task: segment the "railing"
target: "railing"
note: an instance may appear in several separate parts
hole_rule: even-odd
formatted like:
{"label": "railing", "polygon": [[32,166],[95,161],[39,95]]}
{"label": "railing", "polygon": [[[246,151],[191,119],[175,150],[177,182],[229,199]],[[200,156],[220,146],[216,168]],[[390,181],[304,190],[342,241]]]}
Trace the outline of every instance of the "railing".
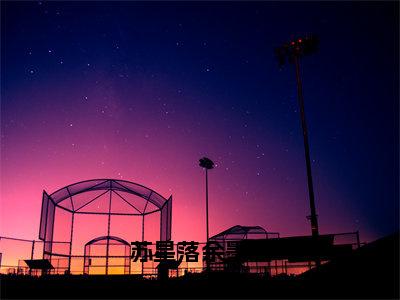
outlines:
{"label": "railing", "polygon": [[[0,236],[0,274],[26,274],[37,275],[41,272],[34,271],[30,273],[28,268],[23,259],[41,259],[43,256],[43,242],[40,241]],[[269,262],[248,262],[243,265],[241,272],[255,273],[263,275],[274,276],[282,274],[296,275],[314,267],[314,262],[298,263],[291,263],[286,260],[276,260]],[[155,277],[157,273],[156,262],[148,262],[144,263],[132,261],[131,257],[125,256],[113,256],[122,260],[118,263],[114,262],[109,264],[110,270],[109,274],[139,275],[148,278]],[[51,262],[54,267],[48,274],[64,274],[68,272],[71,274],[84,274],[84,255],[73,255],[70,259],[66,253],[61,255],[55,255],[51,257]],[[170,276],[181,276],[187,273],[198,273],[203,271],[204,267],[202,257],[202,247],[205,243],[199,243],[199,261],[195,263],[187,262],[183,261],[177,270],[170,270]],[[334,245],[350,245],[355,249],[364,244],[360,242],[359,231],[354,232],[334,234]],[[105,265],[101,264],[97,265],[90,265],[90,269],[89,274],[104,274]],[[211,268],[216,271],[225,269],[224,265],[216,266],[216,265]],[[96,258],[105,259],[105,256],[101,256],[92,255],[91,257]],[[154,252],[156,245],[152,245]],[[60,241],[60,245],[66,243]],[[129,266],[125,264],[129,260]],[[53,244],[57,245],[58,241]]]}

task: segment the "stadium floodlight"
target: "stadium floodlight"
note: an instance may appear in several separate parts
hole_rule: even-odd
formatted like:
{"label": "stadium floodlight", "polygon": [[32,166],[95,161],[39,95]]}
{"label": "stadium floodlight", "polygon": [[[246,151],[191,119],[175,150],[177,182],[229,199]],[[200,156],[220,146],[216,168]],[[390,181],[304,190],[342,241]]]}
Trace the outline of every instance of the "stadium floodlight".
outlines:
{"label": "stadium floodlight", "polygon": [[319,236],[318,222],[315,205],[315,200],[313,186],[309,148],[308,135],[307,127],[304,108],[304,102],[300,72],[300,58],[315,53],[318,49],[319,41],[318,37],[313,35],[299,38],[298,38],[282,45],[281,47],[275,49],[275,52],[280,68],[287,62],[295,65],[298,100],[300,109],[301,123],[302,125],[306,164],[309,196],[311,215],[307,217],[310,221],[311,225],[312,236],[316,237]]}
{"label": "stadium floodlight", "polygon": [[275,53],[277,57],[280,66],[282,66],[287,62],[296,64],[296,60],[298,61],[301,56],[305,56],[310,55],[318,51],[319,41],[318,37],[312,35],[302,38],[298,38],[293,40],[288,43],[283,44],[282,46],[275,49]]}
{"label": "stadium floodlight", "polygon": [[[207,244],[206,244],[208,247],[209,237],[209,226],[208,207],[208,170],[210,170],[214,168],[214,162],[210,159],[206,157],[204,157],[199,160],[199,166],[205,169],[206,181],[206,238]],[[207,258],[207,270],[209,270],[209,263]]]}

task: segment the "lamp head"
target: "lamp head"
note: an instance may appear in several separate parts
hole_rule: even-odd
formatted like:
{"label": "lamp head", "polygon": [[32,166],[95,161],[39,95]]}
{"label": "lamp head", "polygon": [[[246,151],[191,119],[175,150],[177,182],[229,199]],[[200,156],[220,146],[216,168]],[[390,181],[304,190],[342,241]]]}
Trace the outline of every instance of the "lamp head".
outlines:
{"label": "lamp head", "polygon": [[298,38],[291,41],[282,45],[281,47],[275,48],[275,54],[279,64],[281,66],[285,64],[286,60],[290,63],[294,63],[294,56],[300,56],[309,55],[314,53],[318,50],[319,40],[318,36],[312,35],[308,35],[310,36],[302,37]]}
{"label": "lamp head", "polygon": [[207,169],[213,169],[214,167],[214,162],[208,158],[206,157],[204,157],[199,160],[199,166],[200,166]]}

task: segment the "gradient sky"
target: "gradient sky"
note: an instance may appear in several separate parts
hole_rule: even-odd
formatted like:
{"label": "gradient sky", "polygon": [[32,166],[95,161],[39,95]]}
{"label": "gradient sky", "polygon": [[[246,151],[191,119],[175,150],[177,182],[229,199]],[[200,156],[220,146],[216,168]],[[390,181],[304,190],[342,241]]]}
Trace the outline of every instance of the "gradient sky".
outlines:
{"label": "gradient sky", "polygon": [[118,2],[1,2],[1,194],[0,235],[32,239],[38,238],[42,190],[52,193],[57,189],[80,180],[99,178],[120,178],[148,186],[166,197],[173,194],[173,240],[187,239],[205,241],[204,173],[198,165],[198,159],[206,154],[218,164],[210,173],[210,232],[215,234],[233,225],[260,225],[285,236],[311,233],[306,217],[309,211],[305,164],[293,65],[279,69],[272,49],[291,38],[308,33],[320,35],[320,51],[302,61],[305,103],[308,124],[317,209],[321,233],[339,232],[360,230],[362,240],[371,240],[393,232],[399,227],[398,210],[398,112],[399,50],[398,3],[348,2],[307,3],[267,2],[242,3],[238,2],[201,3],[191,2],[162,3]]}

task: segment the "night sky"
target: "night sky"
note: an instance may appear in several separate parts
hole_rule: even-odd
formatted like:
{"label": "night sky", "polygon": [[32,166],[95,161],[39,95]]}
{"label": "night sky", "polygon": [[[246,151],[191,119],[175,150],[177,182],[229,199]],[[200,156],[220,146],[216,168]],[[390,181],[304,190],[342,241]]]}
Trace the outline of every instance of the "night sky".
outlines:
{"label": "night sky", "polygon": [[116,2],[1,2],[1,26],[1,235],[38,239],[42,190],[52,191],[77,181],[98,178],[124,179],[148,186],[166,197],[173,195],[173,240],[205,240],[204,172],[198,165],[198,159],[206,155],[216,162],[216,168],[210,171],[210,234],[215,234],[233,225],[260,225],[283,236],[310,234],[308,197],[303,143],[296,93],[295,73],[292,64],[280,69],[274,56],[274,48],[294,37],[314,32],[321,39],[319,52],[301,61],[317,208],[321,233],[342,232],[360,230],[361,240],[372,240],[395,231],[399,224],[398,185],[399,59],[398,3],[349,2],[303,3],[277,2],[198,2]]}

